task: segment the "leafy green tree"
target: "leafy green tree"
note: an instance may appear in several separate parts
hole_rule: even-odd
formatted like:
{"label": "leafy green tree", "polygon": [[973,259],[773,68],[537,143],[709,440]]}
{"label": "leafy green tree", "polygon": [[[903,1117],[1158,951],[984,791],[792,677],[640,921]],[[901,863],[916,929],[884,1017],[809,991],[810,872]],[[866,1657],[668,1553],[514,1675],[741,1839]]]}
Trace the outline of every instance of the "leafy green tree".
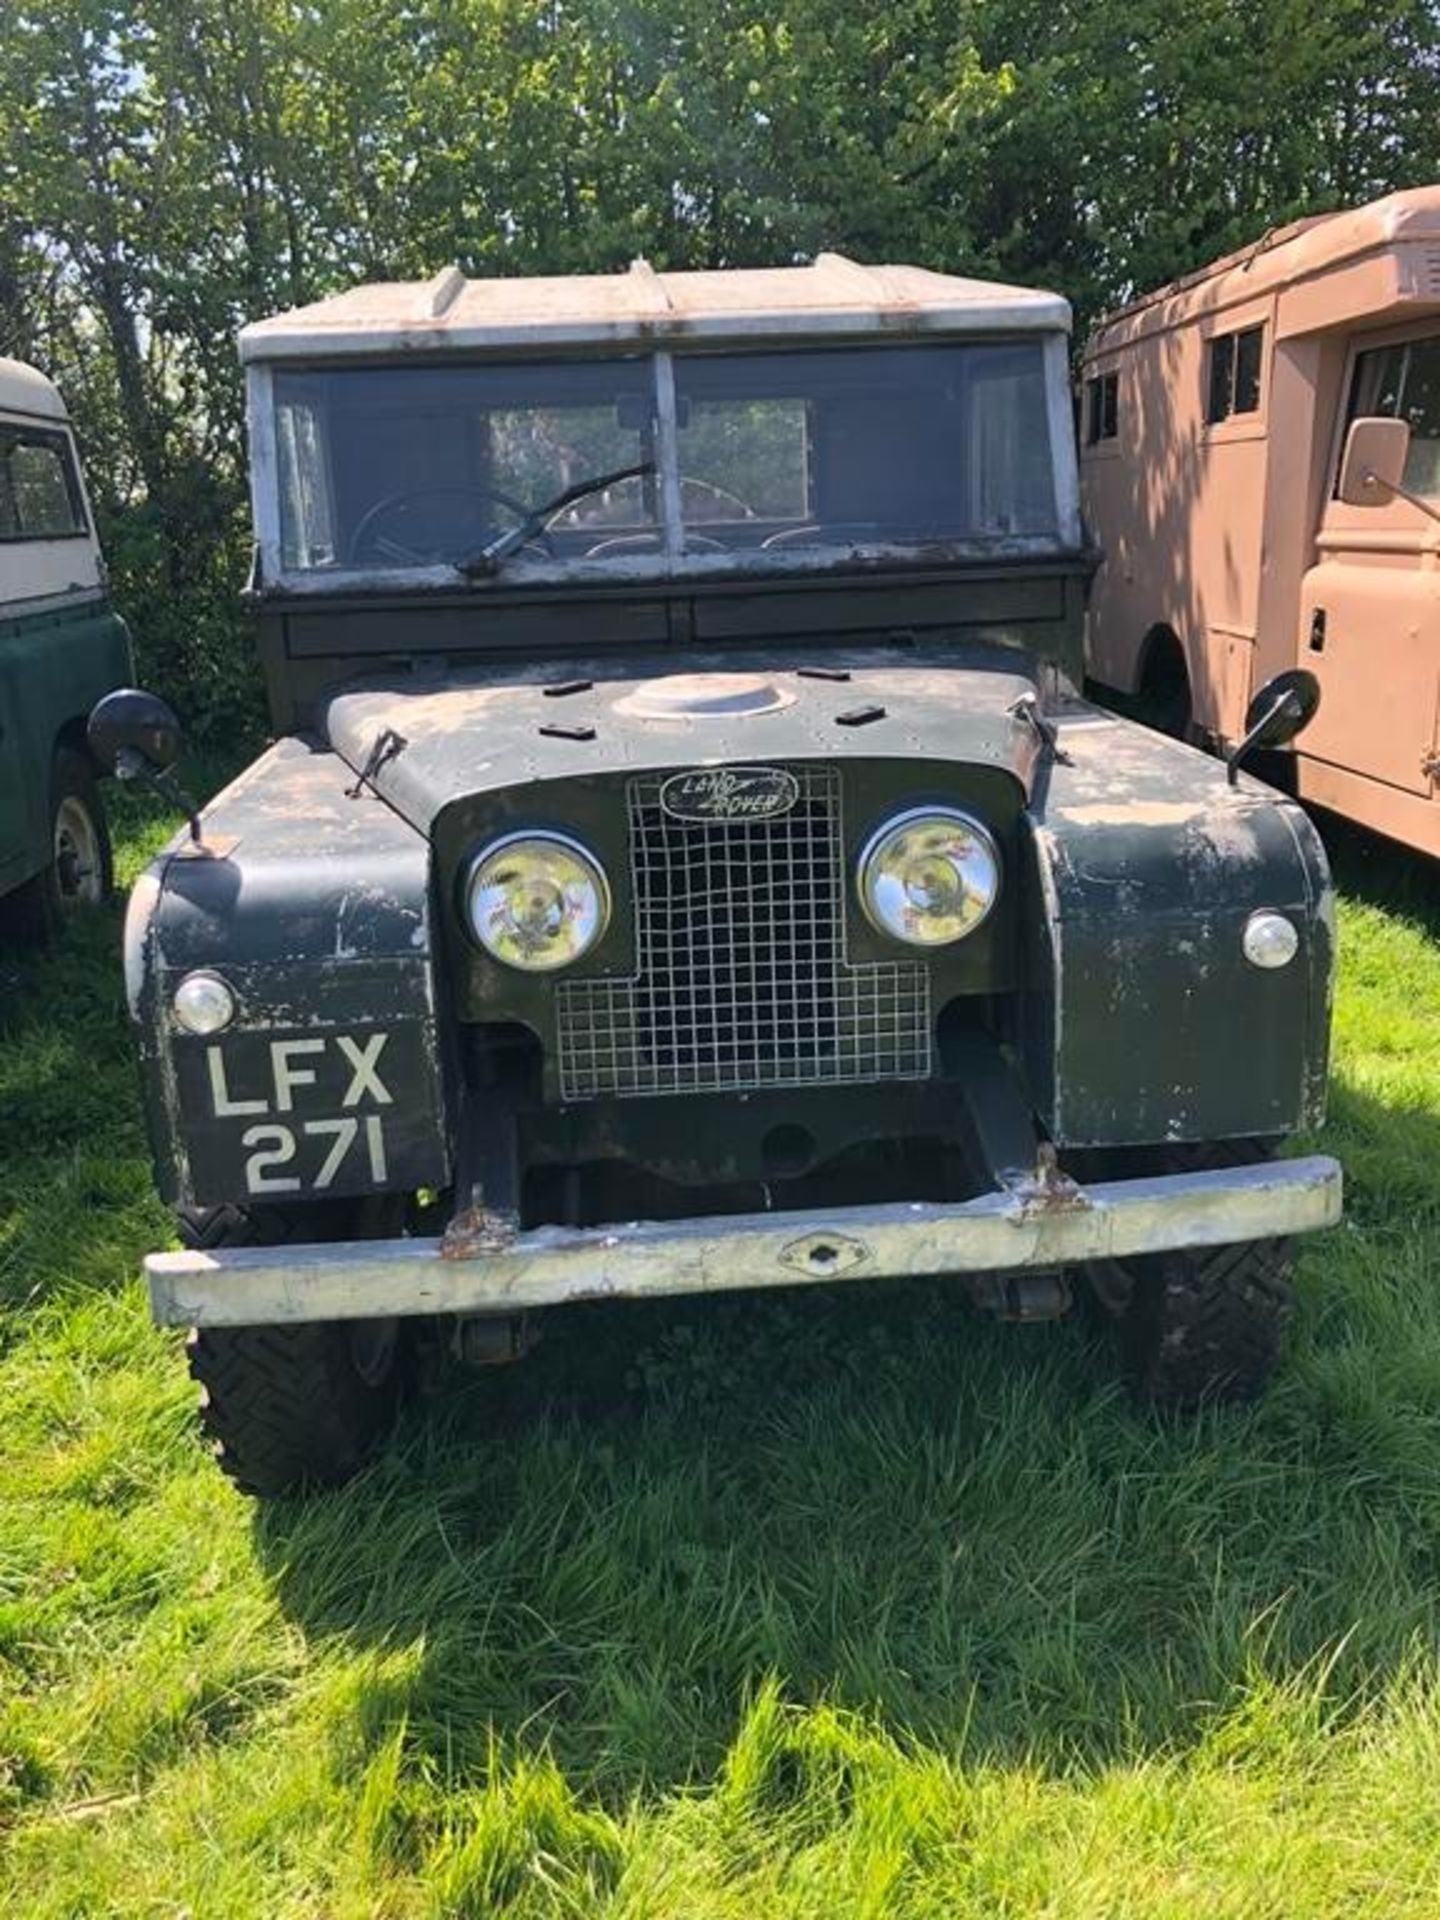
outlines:
{"label": "leafy green tree", "polygon": [[236,607],[246,554],[242,392],[233,334],[245,320],[364,278],[425,276],[453,258],[476,274],[618,269],[638,251],[668,267],[785,263],[827,248],[1060,286],[1086,316],[1294,218],[1436,177],[1440,161],[1440,28],[1427,0],[958,0],[491,0],[10,0],[0,30],[0,349],[37,360],[61,379],[77,416],[120,596],[135,624],[145,669],[200,721],[224,727],[251,696]]}

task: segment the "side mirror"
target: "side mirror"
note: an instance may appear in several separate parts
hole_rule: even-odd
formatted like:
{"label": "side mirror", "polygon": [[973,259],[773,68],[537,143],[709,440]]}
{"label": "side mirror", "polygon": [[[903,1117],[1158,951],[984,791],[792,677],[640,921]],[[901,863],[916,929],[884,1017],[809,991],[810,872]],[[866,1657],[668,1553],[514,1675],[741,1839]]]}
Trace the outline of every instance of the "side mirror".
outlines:
{"label": "side mirror", "polygon": [[1354,420],[1347,431],[1337,490],[1340,500],[1352,506],[1383,506],[1400,490],[1410,447],[1411,432],[1407,421],[1381,417],[1365,417]]}
{"label": "side mirror", "polygon": [[123,780],[166,773],[174,765],[181,751],[182,734],[179,720],[167,703],[157,696],[139,689],[123,688],[105,695],[91,711],[87,725],[87,739],[92,753],[103,768]]}
{"label": "side mirror", "polygon": [[1319,681],[1313,672],[1300,668],[1281,672],[1265,684],[1254,696],[1247,709],[1245,737],[1227,758],[1227,772],[1230,785],[1235,785],[1241,763],[1252,751],[1283,746],[1295,739],[1312,720],[1320,705],[1321,693]]}
{"label": "side mirror", "polygon": [[187,815],[193,846],[204,849],[198,809],[176,780],[174,770],[183,743],[180,721],[167,703],[157,696],[141,689],[123,688],[105,695],[92,709],[87,722],[87,744],[99,765],[122,781],[144,781]]}

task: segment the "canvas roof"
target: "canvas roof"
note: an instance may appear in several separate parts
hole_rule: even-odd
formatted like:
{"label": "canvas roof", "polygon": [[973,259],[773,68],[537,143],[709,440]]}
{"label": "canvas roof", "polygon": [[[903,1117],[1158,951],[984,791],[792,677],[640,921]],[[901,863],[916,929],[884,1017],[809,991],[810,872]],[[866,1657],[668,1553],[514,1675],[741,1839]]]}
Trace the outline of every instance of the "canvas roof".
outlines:
{"label": "canvas roof", "polygon": [[639,259],[625,272],[604,275],[471,279],[452,266],[428,281],[370,284],[247,326],[239,334],[241,358],[247,362],[331,355],[378,355],[398,352],[675,343],[691,339],[756,341],[819,334],[841,337],[914,334],[1069,330],[1070,306],[1060,295],[900,265],[863,266],[835,253],[821,253],[811,266],[661,274]]}

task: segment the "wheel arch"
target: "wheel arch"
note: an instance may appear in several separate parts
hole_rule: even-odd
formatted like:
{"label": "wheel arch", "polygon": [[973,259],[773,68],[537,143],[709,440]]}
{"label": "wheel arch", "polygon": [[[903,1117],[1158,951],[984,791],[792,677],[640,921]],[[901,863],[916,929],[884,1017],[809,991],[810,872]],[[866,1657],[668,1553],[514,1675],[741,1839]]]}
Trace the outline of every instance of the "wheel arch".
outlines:
{"label": "wheel arch", "polygon": [[53,765],[54,760],[61,752],[70,751],[80,756],[96,778],[102,777],[106,770],[101,766],[90,749],[87,732],[88,715],[71,715],[62,722],[56,732],[52,746],[51,759]]}
{"label": "wheel arch", "polygon": [[1143,692],[1182,677],[1187,686],[1193,686],[1188,650],[1174,627],[1165,621],[1157,621],[1148,628],[1138,648],[1134,691]]}

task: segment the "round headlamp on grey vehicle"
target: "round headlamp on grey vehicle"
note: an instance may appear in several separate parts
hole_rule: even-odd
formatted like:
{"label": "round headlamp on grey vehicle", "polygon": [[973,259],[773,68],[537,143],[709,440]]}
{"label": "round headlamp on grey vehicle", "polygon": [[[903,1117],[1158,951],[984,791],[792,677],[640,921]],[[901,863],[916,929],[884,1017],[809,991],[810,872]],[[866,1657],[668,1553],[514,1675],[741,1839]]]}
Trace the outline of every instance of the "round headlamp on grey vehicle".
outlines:
{"label": "round headlamp on grey vehicle", "polygon": [[601,865],[578,843],[561,834],[542,830],[509,834],[481,849],[473,858],[464,885],[465,916],[476,941],[498,962],[528,972],[549,972],[570,965],[591,949],[604,933],[610,914],[610,889]]}
{"label": "round headlamp on grey vehicle", "polygon": [[874,833],[861,854],[856,879],[862,907],[871,924],[882,933],[913,946],[936,947],[952,944],[975,931],[991,913],[1000,888],[1000,857],[992,837],[977,821],[957,810],[940,806],[911,809],[892,818]]}

